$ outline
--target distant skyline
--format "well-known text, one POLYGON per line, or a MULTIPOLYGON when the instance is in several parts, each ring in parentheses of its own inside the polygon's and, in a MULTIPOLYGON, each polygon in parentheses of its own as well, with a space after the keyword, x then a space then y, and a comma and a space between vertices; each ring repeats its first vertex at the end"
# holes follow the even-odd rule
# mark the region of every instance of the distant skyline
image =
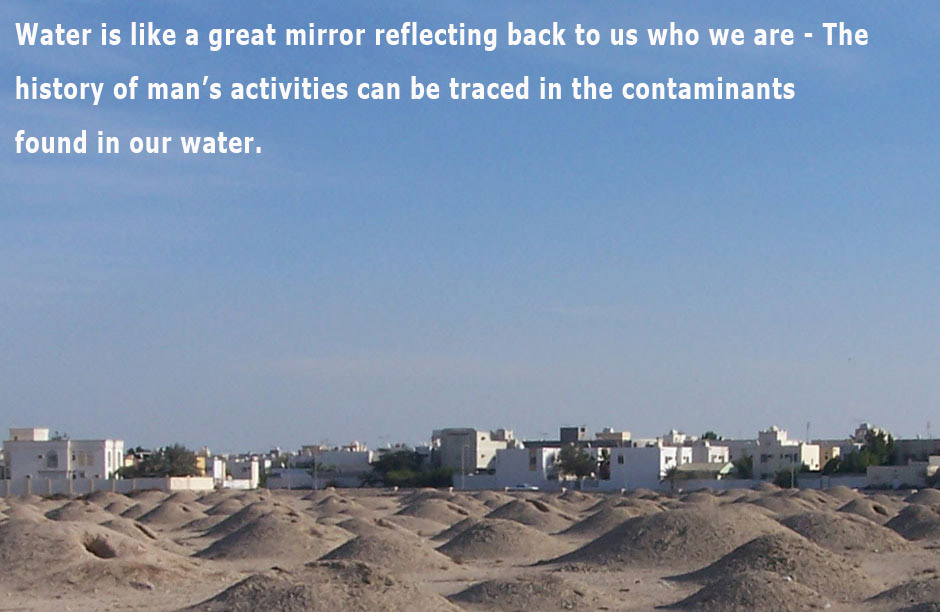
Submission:
POLYGON ((0 158, 0 427, 45 426, 78 437, 121 437, 130 445, 188 444, 226 452, 321 442, 418 442, 442 426, 509 427, 530 438, 568 424, 621 428, 649 437, 671 429, 749 436, 774 423, 802 438, 808 420, 814 437, 842 437, 866 420, 907 438, 925 434, 928 420, 940 429, 940 82, 940 5, 925 0, 892 5, 872 1, 756 4, 752 2, 579 5, 556 1, 297 4, 244 2, 41 3, 7 0, 0 8, 7 31, 0 44, 4 144, 0 158), (500 28, 509 20, 544 28, 554 21, 598 27, 789 27, 820 32, 825 20, 869 29, 868 47, 826 48, 822 34, 785 49, 664 48, 464 49, 144 49, 19 49, 12 24, 22 19, 89 27, 152 20, 171 27, 303 26, 400 27, 404 21, 500 28), (16 102, 15 75, 110 81, 131 75, 167 80, 318 76, 323 80, 490 80, 518 80, 522 75, 619 81, 668 79, 785 80, 797 83, 793 102, 698 102, 302 103, 139 103, 16 102), (225 132, 257 137, 264 154, 257 158, 20 157, 12 153, 17 129, 40 133, 101 129, 121 135, 225 132))

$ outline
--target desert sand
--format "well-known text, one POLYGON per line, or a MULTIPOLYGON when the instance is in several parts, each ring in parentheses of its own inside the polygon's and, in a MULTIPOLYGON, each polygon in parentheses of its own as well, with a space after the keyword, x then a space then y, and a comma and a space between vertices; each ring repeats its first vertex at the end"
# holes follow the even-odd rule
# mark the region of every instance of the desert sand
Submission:
POLYGON ((743 611, 848 610, 940 610, 940 491, 869 493, 839 488, 827 491, 791 491, 763 485, 758 491, 662 493, 647 491, 610 494, 527 492, 454 492, 442 490, 219 491, 205 494, 146 491, 127 496, 104 492, 74 499, 40 497, 0 499, 0 610, 163 610, 220 611, 462 610, 537 611, 584 610, 635 611, 659 609, 743 611))

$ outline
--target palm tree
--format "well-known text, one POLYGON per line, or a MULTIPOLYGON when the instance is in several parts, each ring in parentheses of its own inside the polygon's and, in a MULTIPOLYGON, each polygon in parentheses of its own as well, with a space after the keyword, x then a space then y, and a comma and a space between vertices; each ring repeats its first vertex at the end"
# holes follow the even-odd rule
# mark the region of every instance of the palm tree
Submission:
POLYGON ((684 475, 680 470, 678 465, 673 465, 665 471, 662 481, 670 483, 670 490, 674 491, 676 482, 683 479, 684 475))

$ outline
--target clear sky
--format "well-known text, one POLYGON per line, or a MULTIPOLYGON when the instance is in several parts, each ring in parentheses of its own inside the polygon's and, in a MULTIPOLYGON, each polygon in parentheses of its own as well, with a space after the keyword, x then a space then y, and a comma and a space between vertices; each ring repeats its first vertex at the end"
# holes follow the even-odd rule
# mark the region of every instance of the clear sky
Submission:
POLYGON ((774 422, 802 437, 809 420, 813 436, 842 436, 866 419, 908 437, 940 430, 940 9, 936 1, 636 2, 582 3, 510 0, 499 2, 44 2, 5 0, 0 6, 3 147, 0 151, 0 427, 42 425, 80 437, 119 437, 134 445, 187 444, 221 450, 288 448, 317 441, 419 442, 443 426, 508 427, 533 438, 565 425, 612 426, 651 436, 672 428, 745 437, 774 422), (19 49, 13 23, 23 20, 97 27, 101 20, 126 29, 133 19, 176 28, 329 25, 340 27, 396 27, 413 18, 423 26, 469 25, 503 29, 507 20, 531 26, 655 27, 674 21, 688 27, 788 27, 817 34, 789 48, 597 48, 531 49, 229 49, 212 55, 206 48, 19 49), (798 95, 790 102, 384 102, 149 103, 17 102, 13 85, 17 75, 74 80, 242 80, 304 76, 355 83, 370 80, 517 80, 526 74, 564 81, 583 75, 612 82, 674 79, 793 80, 798 95), (258 137, 261 157, 16 157, 12 138, 18 128, 36 134, 102 130, 124 136, 227 132, 258 137), (870 29, 868 47, 825 48, 823 21, 870 29))

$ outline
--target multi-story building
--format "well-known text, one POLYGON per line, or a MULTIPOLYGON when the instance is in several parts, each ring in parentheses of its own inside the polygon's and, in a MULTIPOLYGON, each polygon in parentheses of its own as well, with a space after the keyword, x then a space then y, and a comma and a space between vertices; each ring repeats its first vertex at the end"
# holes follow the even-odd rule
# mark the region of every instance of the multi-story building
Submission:
POLYGON ((757 446, 754 450, 753 461, 754 477, 764 479, 773 478, 777 472, 787 470, 800 470, 804 464, 810 471, 818 471, 820 467, 820 446, 789 439, 786 430, 772 426, 766 430, 759 432, 757 446))
POLYGON ((439 466, 452 469, 456 473, 474 473, 484 471, 491 471, 495 469, 496 452, 501 449, 514 448, 515 444, 512 430, 501 429, 491 431, 479 430, 472 428, 447 428, 434 431, 432 435, 432 445, 435 449, 435 461, 439 466))
POLYGON ((11 428, 9 440, 4 441, 3 446, 9 479, 38 478, 61 479, 98 478, 107 479, 112 478, 117 470, 123 465, 124 453, 124 441, 111 439, 91 440, 75 440, 62 437, 50 438, 48 428, 11 428))

